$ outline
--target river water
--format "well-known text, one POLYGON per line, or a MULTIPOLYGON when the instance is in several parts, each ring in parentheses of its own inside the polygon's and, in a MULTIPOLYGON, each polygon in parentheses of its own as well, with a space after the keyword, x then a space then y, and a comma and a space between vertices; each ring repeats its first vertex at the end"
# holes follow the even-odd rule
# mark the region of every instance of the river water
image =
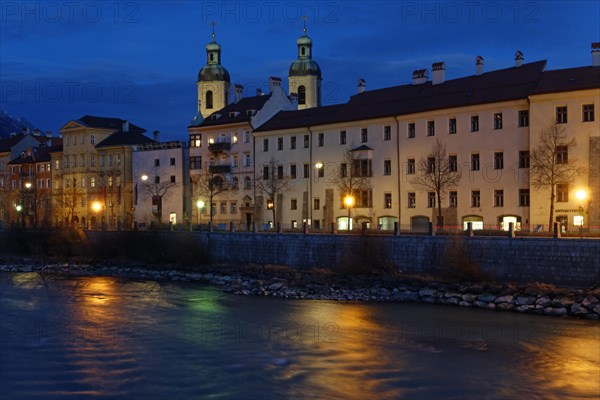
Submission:
POLYGON ((600 326, 599 322, 420 304, 307 301, 237 296, 220 292, 217 288, 191 283, 137 281, 106 277, 65 278, 28 273, 0 274, 0 399, 232 399, 312 399, 316 398, 373 399, 383 398, 468 399, 597 399, 600 395, 600 326))

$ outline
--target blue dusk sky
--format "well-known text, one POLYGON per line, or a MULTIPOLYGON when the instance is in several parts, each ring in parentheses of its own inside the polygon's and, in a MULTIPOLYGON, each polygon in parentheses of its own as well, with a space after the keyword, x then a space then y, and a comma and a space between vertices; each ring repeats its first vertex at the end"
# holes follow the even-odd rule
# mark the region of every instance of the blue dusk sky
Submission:
POLYGON ((547 70, 591 65, 591 42, 600 41, 600 2, 596 1, 351 1, 69 1, 16 1, 2 0, 0 6, 0 106, 14 116, 23 116, 39 128, 56 132, 68 121, 86 114, 127 119, 149 131, 160 130, 162 140, 187 140, 187 127, 197 110, 197 73, 206 62, 205 46, 211 39, 211 20, 216 22, 216 40, 222 47, 222 63, 230 73, 232 82, 246 86, 246 95, 254 95, 257 86, 268 92, 268 76, 280 76, 286 84, 289 65, 297 56, 296 39, 302 34, 303 14, 307 17, 307 31, 313 42, 313 57, 321 67, 323 76, 323 104, 345 103, 356 91, 358 77, 367 80, 367 90, 410 83, 413 69, 430 68, 433 62, 446 62, 446 80, 475 73, 474 59, 478 55, 485 57, 485 71, 512 67, 516 50, 522 50, 526 62, 548 59, 547 70))

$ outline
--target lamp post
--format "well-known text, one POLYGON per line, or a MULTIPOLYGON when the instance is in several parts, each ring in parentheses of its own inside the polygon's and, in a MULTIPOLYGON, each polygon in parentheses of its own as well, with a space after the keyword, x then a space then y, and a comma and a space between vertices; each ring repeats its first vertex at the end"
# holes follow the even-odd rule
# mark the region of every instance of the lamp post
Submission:
POLYGON ((102 209, 102 204, 98 201, 94 201, 91 206, 93 212, 97 214, 98 216, 102 209))
POLYGON ((580 231, 580 238, 583 238, 584 211, 583 202, 587 196, 587 192, 585 190, 581 189, 576 191, 575 195, 578 200, 579 200, 580 204, 578 208, 579 219, 580 231))
POLYGON ((17 217, 17 225, 18 223, 19 217, 21 217, 21 222, 22 226, 24 222, 23 218, 22 211, 23 208, 21 204, 17 204, 15 207, 16 210, 18 214, 17 217))
POLYGON ((204 201, 200 200, 197 200, 196 204, 198 211, 197 216, 198 214, 198 225, 200 225, 201 215, 201 211, 202 209, 205 205, 204 201))
POLYGON ((354 198, 352 195, 348 194, 349 195, 346 195, 344 199, 344 203, 348 209, 348 211, 347 230, 350 231, 351 227, 351 207, 353 206, 354 202, 354 198))

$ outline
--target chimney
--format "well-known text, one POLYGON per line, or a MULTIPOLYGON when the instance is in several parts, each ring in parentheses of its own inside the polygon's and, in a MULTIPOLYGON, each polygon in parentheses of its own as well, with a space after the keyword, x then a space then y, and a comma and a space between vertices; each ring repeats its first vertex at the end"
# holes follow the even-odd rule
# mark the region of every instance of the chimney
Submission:
POLYGON ((476 68, 476 76, 480 76, 483 74, 484 70, 484 60, 482 56, 477 56, 475 60, 476 68))
POLYGON ((239 102, 243 97, 243 94, 244 88, 241 84, 235 84, 234 87, 234 103, 235 103, 239 102))
POLYGON ((592 48, 591 53, 592 51, 592 66, 599 66, 600 68, 600 42, 594 42, 596 43, 592 43, 592 48))
POLYGON ((46 137, 51 138, 52 136, 52 132, 50 131, 45 131, 45 133, 46 137))
POLYGON ((366 82, 364 79, 360 78, 359 80, 358 78, 358 93, 362 93, 366 91, 366 82))
POLYGON ((128 132, 129 130, 129 123, 126 119, 124 122, 123 120, 122 127, 122 131, 124 132, 128 132))
POLYGON ((262 90, 259 88, 257 88, 256 91, 256 96, 262 96, 263 94, 262 90))
POLYGON ((445 66, 444 62, 437 62, 432 64, 432 85, 442 84, 445 80, 445 66))
POLYGON ((269 79, 269 85, 270 93, 273 93, 275 89, 275 87, 281 87, 281 82, 282 82, 281 78, 277 77, 270 76, 269 79))
POLYGON ((422 69, 418 70, 413 71, 412 81, 413 86, 414 85, 418 85, 426 83, 428 79, 427 69, 422 69))
POLYGON ((515 67, 521 67, 523 63, 524 57, 523 53, 521 51, 517 50, 515 54, 515 67))
POLYGON ((155 130, 153 133, 153 139, 154 141, 159 142, 159 138, 160 132, 159 130, 155 130))
POLYGON ((15 132, 11 132, 10 135, 11 139, 13 137, 16 137, 17 133, 15 132))

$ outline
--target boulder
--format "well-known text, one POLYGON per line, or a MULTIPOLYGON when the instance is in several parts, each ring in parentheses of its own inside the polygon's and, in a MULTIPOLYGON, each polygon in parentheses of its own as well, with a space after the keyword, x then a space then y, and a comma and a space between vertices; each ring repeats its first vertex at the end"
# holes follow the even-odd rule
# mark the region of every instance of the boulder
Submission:
POLYGON ((488 303, 493 302, 496 298, 496 296, 492 294, 488 293, 486 293, 478 296, 478 300, 484 302, 488 303))
POLYGON ((545 308, 545 307, 549 306, 551 302, 550 298, 546 296, 543 296, 536 300, 536 305, 538 305, 545 308))
POLYGON ((525 296, 517 296, 515 300, 515 303, 520 306, 521 305, 532 305, 536 302, 536 298, 535 297, 525 296))
POLYGON ((544 309, 543 313, 547 315, 558 316, 563 316, 567 314, 567 309, 565 308, 560 308, 548 307, 544 309))
POLYGON ((435 289, 431 288, 424 288, 420 290, 419 291, 419 295, 422 297, 430 297, 434 296, 439 292, 435 289))
POLYGON ((512 303, 513 301, 513 296, 511 295, 506 295, 498 297, 495 299, 495 303, 512 303))

